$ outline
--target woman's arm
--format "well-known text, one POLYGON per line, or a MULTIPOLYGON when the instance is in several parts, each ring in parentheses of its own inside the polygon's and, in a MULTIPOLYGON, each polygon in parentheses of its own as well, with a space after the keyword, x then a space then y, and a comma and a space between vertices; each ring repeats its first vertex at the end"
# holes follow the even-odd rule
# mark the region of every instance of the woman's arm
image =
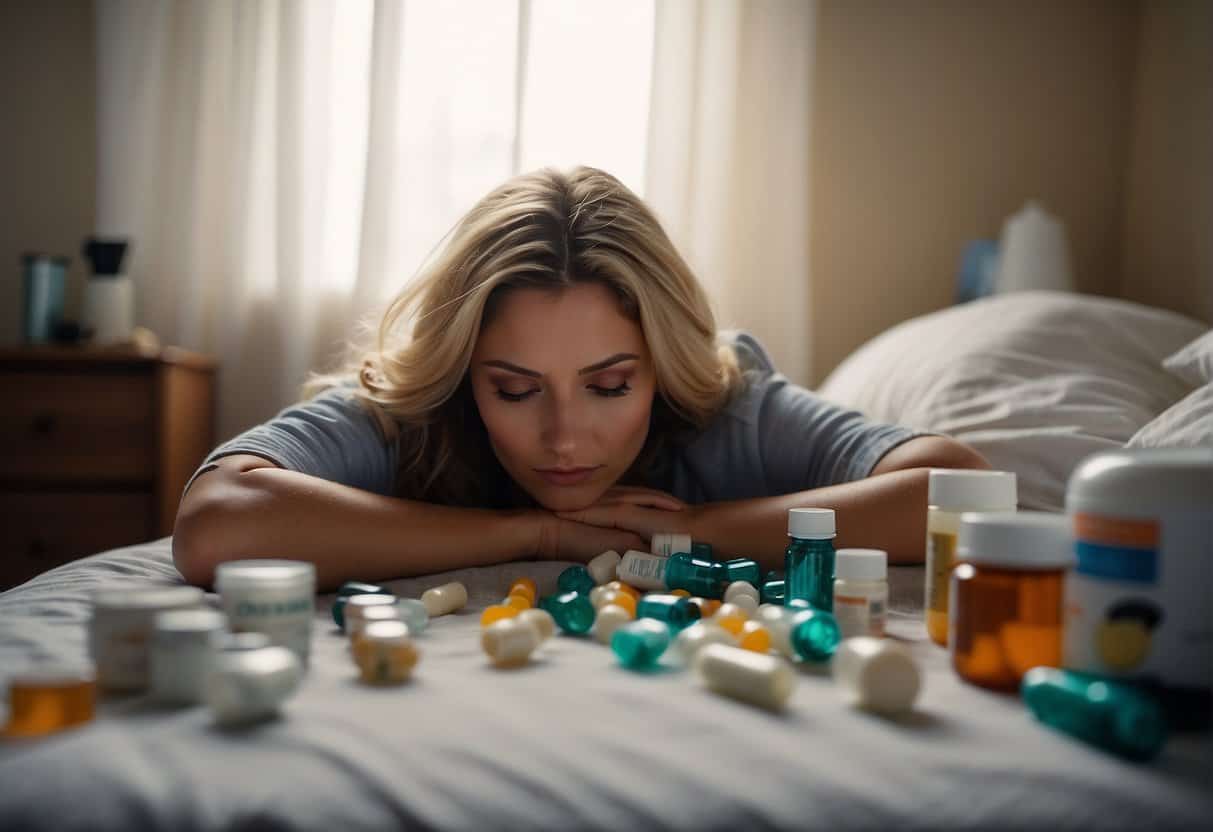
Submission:
POLYGON ((658 531, 681 531, 691 534, 694 540, 710 543, 722 556, 748 556, 757 559, 765 569, 782 569, 787 539, 787 510, 798 507, 832 507, 837 513, 836 548, 857 547, 886 549, 891 563, 919 563, 923 560, 929 468, 990 468, 983 457, 964 444, 944 437, 918 437, 896 447, 881 459, 867 479, 779 496, 707 504, 673 512, 621 502, 560 515, 568 519, 633 531, 647 537, 658 531))
POLYGON ((586 527, 537 511, 500 511, 456 508, 383 496, 279 467, 261 457, 235 454, 218 460, 214 468, 199 475, 180 504, 173 539, 174 564, 190 584, 209 586, 218 563, 241 558, 280 557, 315 563, 319 589, 330 589, 349 579, 376 581, 529 558, 560 557, 585 560, 609 548, 623 549, 641 546, 640 538, 631 532, 586 527))

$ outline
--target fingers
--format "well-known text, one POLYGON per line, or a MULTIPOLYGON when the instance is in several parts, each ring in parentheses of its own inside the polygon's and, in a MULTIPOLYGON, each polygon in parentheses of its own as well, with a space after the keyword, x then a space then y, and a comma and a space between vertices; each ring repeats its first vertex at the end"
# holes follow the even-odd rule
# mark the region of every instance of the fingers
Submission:
POLYGON ((600 504, 572 512, 557 512, 556 516, 563 520, 609 529, 628 528, 619 505, 604 505, 600 504))

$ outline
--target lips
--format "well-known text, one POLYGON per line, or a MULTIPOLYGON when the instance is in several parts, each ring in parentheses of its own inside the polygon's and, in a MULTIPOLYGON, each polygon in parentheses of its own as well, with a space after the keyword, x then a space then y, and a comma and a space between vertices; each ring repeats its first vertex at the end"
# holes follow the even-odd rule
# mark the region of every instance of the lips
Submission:
POLYGON ((586 467, 582 468, 552 469, 536 469, 536 471, 544 480, 553 485, 560 486, 571 486, 580 484, 586 481, 597 471, 599 467, 586 467))

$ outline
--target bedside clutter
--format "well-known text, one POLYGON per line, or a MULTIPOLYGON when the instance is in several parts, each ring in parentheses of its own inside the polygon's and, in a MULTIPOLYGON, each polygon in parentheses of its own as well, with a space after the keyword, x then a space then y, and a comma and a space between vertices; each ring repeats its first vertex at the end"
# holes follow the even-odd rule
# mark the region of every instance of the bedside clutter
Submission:
POLYGON ((7 589, 60 564, 107 549, 170 535, 180 493, 192 472, 213 445, 215 362, 209 357, 177 349, 43 347, 0 348, 0 487, 0 590, 7 589))

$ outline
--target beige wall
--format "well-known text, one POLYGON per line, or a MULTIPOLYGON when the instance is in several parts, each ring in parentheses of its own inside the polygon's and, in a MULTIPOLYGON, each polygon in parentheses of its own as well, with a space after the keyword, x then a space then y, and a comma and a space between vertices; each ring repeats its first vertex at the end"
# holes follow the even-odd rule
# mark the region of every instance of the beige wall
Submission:
POLYGON ((1209 0, 1162 0, 1144 3, 1134 102, 1134 114, 1125 216, 1123 294, 1127 298, 1180 311, 1213 323, 1213 2, 1209 0))
POLYGON ((1110 0, 820 0, 814 86, 810 244, 812 261, 811 312, 815 383, 860 343, 897 322, 950 304, 962 248, 970 238, 997 238, 1004 218, 1034 196, 1067 224, 1079 289, 1109 295, 1120 293, 1124 191, 1129 155, 1132 92, 1141 16, 1138 2, 1110 0))
POLYGON ((0 344, 9 345, 20 341, 22 296, 19 255, 27 250, 70 256, 68 314, 76 314, 86 270, 81 266, 81 240, 93 230, 95 191, 95 77, 92 3, 87 0, 3 0, 0 4, 0 178, 0 344))

